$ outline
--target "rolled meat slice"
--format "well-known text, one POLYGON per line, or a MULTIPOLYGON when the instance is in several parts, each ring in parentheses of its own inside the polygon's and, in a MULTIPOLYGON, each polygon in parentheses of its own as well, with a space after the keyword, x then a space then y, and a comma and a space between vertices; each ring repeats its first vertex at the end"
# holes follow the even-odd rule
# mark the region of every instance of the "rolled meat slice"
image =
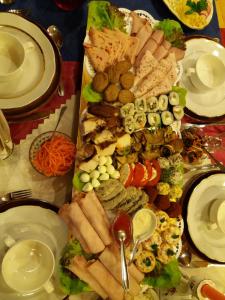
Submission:
POLYGON ((179 48, 175 47, 171 47, 169 50, 169 53, 174 53, 175 55, 176 61, 178 61, 182 59, 183 59, 183 58, 185 54, 185 50, 183 50, 179 48))
POLYGON ((130 15, 132 18, 132 26, 131 35, 136 35, 141 28, 146 22, 146 20, 145 19, 140 17, 141 16, 137 16, 139 15, 133 11, 130 14, 130 15))
POLYGON ((109 296, 110 300, 123 300, 124 298, 124 293, 122 288, 118 281, 116 280, 106 268, 100 261, 95 261, 94 263, 90 264, 87 268, 91 275, 98 281, 101 286, 109 296))
POLYGON ((149 22, 147 22, 139 31, 136 36, 139 40, 140 41, 137 49, 137 56, 147 41, 150 37, 152 33, 152 28, 149 22))
POLYGON ((104 219, 105 223, 107 224, 107 228, 110 228, 110 223, 105 211, 98 198, 95 192, 93 191, 88 193, 92 196, 91 197, 93 202, 94 202, 100 213, 104 219))
POLYGON ((152 39, 156 41, 155 42, 159 45, 161 44, 164 38, 164 32, 161 30, 157 30, 159 29, 155 30, 154 30, 151 36, 152 39))
POLYGON ((156 49, 156 50, 153 55, 154 55, 155 58, 159 61, 163 58, 167 56, 168 52, 168 50, 161 45, 156 49))
MULTIPOLYGON (((117 280, 122 284, 121 273, 121 267, 120 258, 116 257, 109 249, 110 248, 106 247, 99 257, 99 259, 101 262, 108 270, 114 277, 117 280)), ((140 286, 134 278, 129 274, 129 280, 130 286, 129 291, 133 296, 138 295, 140 291, 140 286)))
POLYGON ((99 206, 95 203, 99 200, 97 199, 96 201, 96 196, 94 191, 87 193, 85 197, 79 200, 79 205, 85 215, 105 245, 107 245, 111 244, 112 240, 109 230, 108 225, 108 221, 107 224, 104 217, 102 214, 101 210, 99 210, 99 206))
POLYGON ((97 294, 101 296, 102 299, 104 299, 108 298, 108 295, 98 282, 90 273, 87 268, 88 264, 88 263, 84 257, 82 256, 75 256, 71 261, 71 263, 68 268, 69 270, 82 280, 86 282, 97 294))
POLYGON ((98 253, 104 250, 105 246, 99 236, 91 225, 86 217, 82 211, 78 203, 74 202, 70 204, 70 208, 69 215, 73 224, 77 229, 85 242, 86 242, 88 249, 90 249, 91 253, 98 253))
POLYGON ((152 39, 150 37, 144 46, 141 50, 136 58, 135 62, 135 66, 138 68, 139 64, 140 65, 143 58, 147 51, 149 51, 153 54, 156 50, 158 46, 158 44, 152 39))

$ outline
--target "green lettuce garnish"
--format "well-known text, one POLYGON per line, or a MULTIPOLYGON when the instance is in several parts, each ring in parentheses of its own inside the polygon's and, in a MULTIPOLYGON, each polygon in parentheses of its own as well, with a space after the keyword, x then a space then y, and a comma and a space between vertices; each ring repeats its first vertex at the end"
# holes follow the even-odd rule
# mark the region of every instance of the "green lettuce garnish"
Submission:
POLYGON ((185 39, 182 27, 181 27, 180 23, 174 20, 169 19, 165 19, 156 24, 155 28, 163 31, 166 38, 172 45, 173 46, 182 49, 186 49, 185 43, 185 39))
POLYGON ((187 106, 186 105, 186 98, 187 90, 184 88, 177 86, 173 86, 172 89, 172 91, 176 92, 179 96, 179 105, 183 107, 187 106))
POLYGON ((72 240, 68 242, 63 251, 59 266, 59 275, 60 287, 63 293, 68 294, 66 295, 78 294, 82 292, 87 292, 92 291, 88 284, 81 280, 79 278, 66 268, 70 263, 70 261, 74 256, 78 255, 82 255, 88 258, 89 256, 83 250, 80 244, 77 240, 72 240))
POLYGON ((172 260, 172 261, 167 264, 168 265, 163 265, 158 261, 157 260, 156 266, 153 272, 150 273, 150 275, 144 277, 143 283, 149 285, 153 287, 162 288, 171 288, 175 287, 180 283, 181 277, 181 272, 180 272, 177 260, 172 260))
POLYGON ((78 191, 82 191, 83 186, 86 184, 82 182, 81 183, 80 176, 82 172, 81 171, 77 171, 79 172, 76 172, 73 178, 73 184, 74 188, 78 191))
POLYGON ((101 94, 97 92, 95 92, 92 88, 92 86, 90 82, 89 84, 85 85, 82 91, 82 95, 84 99, 88 102, 90 102, 94 103, 102 101, 102 99, 103 99, 101 94))
POLYGON ((114 29, 116 28, 120 30, 121 31, 125 32, 125 28, 126 24, 124 18, 124 14, 118 10, 119 9, 115 6, 109 4, 111 3, 107 1, 90 1, 89 5, 88 16, 87 29, 89 30, 90 27, 93 27, 97 29, 101 29, 105 27, 110 29, 114 29))

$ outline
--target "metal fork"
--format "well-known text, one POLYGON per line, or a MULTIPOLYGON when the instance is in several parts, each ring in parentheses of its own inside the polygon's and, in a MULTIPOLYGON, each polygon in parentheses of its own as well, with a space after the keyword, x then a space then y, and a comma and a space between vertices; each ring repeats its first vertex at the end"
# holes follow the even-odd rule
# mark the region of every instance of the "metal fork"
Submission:
POLYGON ((32 191, 29 189, 25 190, 21 190, 9 193, 7 193, 7 194, 0 197, 0 202, 6 202, 12 200, 23 200, 29 198, 33 197, 32 196, 32 191))

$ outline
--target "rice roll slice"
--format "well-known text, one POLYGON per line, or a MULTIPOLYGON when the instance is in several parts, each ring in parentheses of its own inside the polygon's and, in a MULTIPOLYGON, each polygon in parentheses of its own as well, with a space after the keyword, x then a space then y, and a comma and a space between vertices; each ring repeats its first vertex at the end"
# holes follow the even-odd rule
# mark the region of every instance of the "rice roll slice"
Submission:
POLYGON ((128 116, 133 116, 135 112, 135 110, 134 103, 128 103, 124 105, 123 105, 120 110, 120 113, 123 118, 127 117, 128 116))
POLYGON ((179 105, 179 94, 175 92, 173 92, 173 91, 169 93, 169 103, 174 106, 175 105, 179 105))
POLYGON ((126 118, 125 116, 124 122, 125 132, 129 134, 132 134, 135 130, 135 125, 134 121, 135 123, 133 116, 127 116, 126 118))
POLYGON ((136 111, 141 113, 142 112, 146 112, 146 100, 144 99, 136 99, 135 102, 135 109, 136 111))
POLYGON ((159 127, 160 127, 161 123, 161 118, 159 113, 149 113, 148 116, 148 122, 150 126, 159 127))
POLYGON ((177 120, 181 120, 182 119, 184 115, 184 111, 182 106, 176 105, 178 106, 174 106, 173 108, 173 112, 174 116, 177 120))
POLYGON ((169 125, 173 123, 174 119, 173 114, 169 111, 164 111, 161 113, 162 123, 165 125, 169 125))
POLYGON ((160 95, 158 102, 158 106, 160 111, 164 111, 167 110, 168 106, 168 96, 166 95, 160 95))
POLYGON ((141 129, 143 129, 144 128, 147 121, 146 116, 144 112, 140 113, 136 113, 134 117, 135 128, 136 130, 141 129))
POLYGON ((147 107, 146 111, 149 112, 157 112, 159 109, 159 105, 157 97, 151 96, 153 97, 151 97, 148 99, 146 99, 146 109, 147 107))

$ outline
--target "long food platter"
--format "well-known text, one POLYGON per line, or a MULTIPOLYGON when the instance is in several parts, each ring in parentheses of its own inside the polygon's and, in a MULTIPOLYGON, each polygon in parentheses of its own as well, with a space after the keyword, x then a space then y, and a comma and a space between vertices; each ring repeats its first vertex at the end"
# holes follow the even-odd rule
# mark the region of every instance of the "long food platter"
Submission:
POLYGON ((182 194, 183 178, 183 159, 182 155, 184 148, 180 128, 185 102, 185 90, 178 85, 182 72, 180 61, 185 55, 184 35, 179 23, 172 20, 157 21, 146 11, 132 11, 122 8, 118 8, 106 1, 90 1, 86 35, 84 42, 85 53, 84 58, 77 144, 77 155, 74 179, 74 197, 72 203, 63 206, 60 213, 69 227, 72 237, 61 259, 62 277, 73 277, 75 288, 66 292, 69 294, 94 291, 104 299, 108 298, 117 300, 125 298, 122 286, 119 243, 112 229, 119 218, 122 229, 129 229, 126 251, 127 260, 129 260, 134 240, 144 232, 145 222, 149 210, 155 216, 157 225, 152 235, 140 242, 133 262, 128 268, 130 285, 129 294, 133 297, 146 294, 155 295, 153 288, 167 288, 174 287, 179 283, 180 275, 177 260, 181 250, 181 238, 183 231, 183 223, 179 200, 182 194), (143 216, 135 224, 138 215, 143 216), (68 255, 72 248, 74 253, 68 255))

